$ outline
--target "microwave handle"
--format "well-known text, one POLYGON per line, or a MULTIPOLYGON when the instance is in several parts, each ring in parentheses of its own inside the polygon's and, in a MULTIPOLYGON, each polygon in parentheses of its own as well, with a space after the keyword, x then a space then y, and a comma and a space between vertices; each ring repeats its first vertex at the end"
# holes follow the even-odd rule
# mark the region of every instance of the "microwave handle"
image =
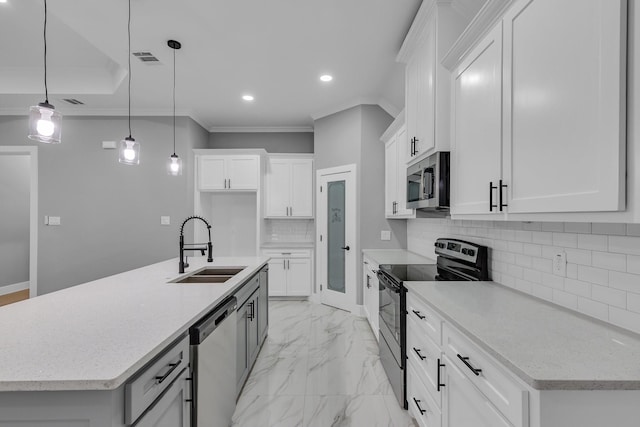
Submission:
POLYGON ((424 198, 424 190, 425 186, 424 185, 424 173, 425 169, 421 167, 421 174, 419 190, 419 195, 418 197, 420 200, 424 198))

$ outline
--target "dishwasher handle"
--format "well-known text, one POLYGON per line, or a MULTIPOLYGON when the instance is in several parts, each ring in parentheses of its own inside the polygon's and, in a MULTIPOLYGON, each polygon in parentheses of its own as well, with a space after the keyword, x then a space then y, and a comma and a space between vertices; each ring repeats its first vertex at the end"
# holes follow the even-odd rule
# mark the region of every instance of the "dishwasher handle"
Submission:
POLYGON ((190 337, 191 345, 197 345, 201 343, 216 329, 221 325, 228 316, 236 310, 237 306, 237 302, 236 297, 232 296, 220 304, 195 325, 190 329, 190 337))

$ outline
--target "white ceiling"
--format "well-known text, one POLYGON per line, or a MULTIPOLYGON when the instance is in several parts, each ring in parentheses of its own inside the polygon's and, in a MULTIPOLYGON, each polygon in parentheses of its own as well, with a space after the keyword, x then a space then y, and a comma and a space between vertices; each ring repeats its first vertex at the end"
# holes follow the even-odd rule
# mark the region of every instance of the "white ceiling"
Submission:
MULTIPOLYGON (((134 115, 171 115, 172 50, 165 45, 168 39, 178 39, 184 46, 177 53, 177 108, 179 114, 188 114, 210 130, 233 127, 310 128, 315 118, 361 103, 378 103, 391 112, 401 110, 405 101, 403 67, 394 60, 422 0, 132 0, 132 51, 151 51, 161 62, 150 66, 132 57, 132 107, 134 115), (317 79, 324 73, 331 73, 335 80, 327 85, 317 79), (241 100, 243 93, 252 93, 256 99, 252 104, 241 100)), ((49 2, 48 52, 50 101, 64 114, 127 114, 127 0, 54 0, 49 2), (76 98, 87 104, 78 108, 64 103, 61 98, 76 98)), ((0 107, 0 114, 26 114, 28 107, 43 100, 42 42, 43 0, 10 0, 0 6, 0 107)))

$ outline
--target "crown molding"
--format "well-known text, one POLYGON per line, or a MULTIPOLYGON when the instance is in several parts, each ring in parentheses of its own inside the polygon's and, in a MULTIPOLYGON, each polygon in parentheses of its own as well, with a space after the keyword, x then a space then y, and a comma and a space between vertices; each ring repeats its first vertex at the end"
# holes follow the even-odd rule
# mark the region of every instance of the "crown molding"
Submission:
POLYGON ((442 3, 450 4, 452 0, 423 0, 421 5, 416 15, 396 57, 396 62, 407 63, 416 49, 422 41, 424 31, 428 24, 433 18, 437 4, 442 3))
POLYGON ((405 110, 402 110, 381 136, 380 140, 386 143, 390 140, 392 136, 396 134, 405 124, 405 110))
POLYGON ((479 11, 443 58, 442 63, 447 69, 452 70, 462 61, 475 46, 496 24, 503 16, 507 8, 511 6, 515 0, 489 0, 479 11))
POLYGON ((393 104, 386 99, 384 98, 380 98, 377 103, 380 107, 390 115, 396 119, 399 115, 404 113, 404 109, 402 110, 401 110, 393 104))
POLYGON ((215 126, 207 128, 210 133, 305 133, 314 132, 314 128, 311 126, 263 126, 259 127, 255 126, 215 126))

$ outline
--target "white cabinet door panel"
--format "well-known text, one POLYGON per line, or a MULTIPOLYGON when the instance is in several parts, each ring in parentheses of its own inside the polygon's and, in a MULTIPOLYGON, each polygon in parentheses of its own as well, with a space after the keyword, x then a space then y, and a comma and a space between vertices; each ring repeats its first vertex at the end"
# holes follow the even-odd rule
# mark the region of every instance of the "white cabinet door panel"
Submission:
POLYGON ((286 217, 288 214, 288 208, 290 205, 290 166, 288 160, 274 159, 270 159, 268 165, 266 181, 267 181, 266 202, 266 216, 271 217, 286 217))
POLYGON ((385 216, 388 218, 394 216, 396 204, 398 201, 396 200, 398 184, 398 169, 399 165, 397 153, 397 138, 395 137, 385 145, 385 216))
POLYGON ((626 1, 620 0, 520 0, 504 16, 504 114, 505 160, 505 180, 509 187, 509 213, 600 211, 614 211, 624 208, 626 24, 626 1))
POLYGON ((456 368, 452 361, 445 356, 444 361, 445 366, 444 371, 444 388, 445 392, 442 411, 443 427, 513 427, 474 386, 462 372, 456 368))
POLYGON ((287 264, 287 296, 307 296, 311 294, 311 263, 310 259, 300 259, 292 258, 286 260, 287 264))
POLYGON ((258 172, 259 174, 258 160, 258 156, 233 156, 228 158, 228 168, 229 188, 233 190, 257 190, 258 186, 258 172))
POLYGON ((199 156, 198 173, 198 186, 199 190, 225 190, 227 175, 225 158, 217 156, 199 156))
MULTIPOLYGON (((501 176, 502 127, 502 25, 498 24, 476 47, 467 58, 454 72, 454 107, 453 111, 454 133, 452 148, 452 172, 451 176, 452 188, 452 214, 489 213, 489 183, 493 182, 496 187, 501 176)), ((497 190, 493 191, 493 203, 497 204, 497 190)))
POLYGON ((313 159, 305 159, 303 160, 293 160, 291 163, 291 189, 290 216, 297 217, 313 217, 313 159))
POLYGON ((269 266, 268 276, 269 285, 268 292, 269 296, 287 296, 287 277, 285 269, 286 265, 286 260, 282 258, 277 258, 275 259, 271 259, 268 264, 269 266))

